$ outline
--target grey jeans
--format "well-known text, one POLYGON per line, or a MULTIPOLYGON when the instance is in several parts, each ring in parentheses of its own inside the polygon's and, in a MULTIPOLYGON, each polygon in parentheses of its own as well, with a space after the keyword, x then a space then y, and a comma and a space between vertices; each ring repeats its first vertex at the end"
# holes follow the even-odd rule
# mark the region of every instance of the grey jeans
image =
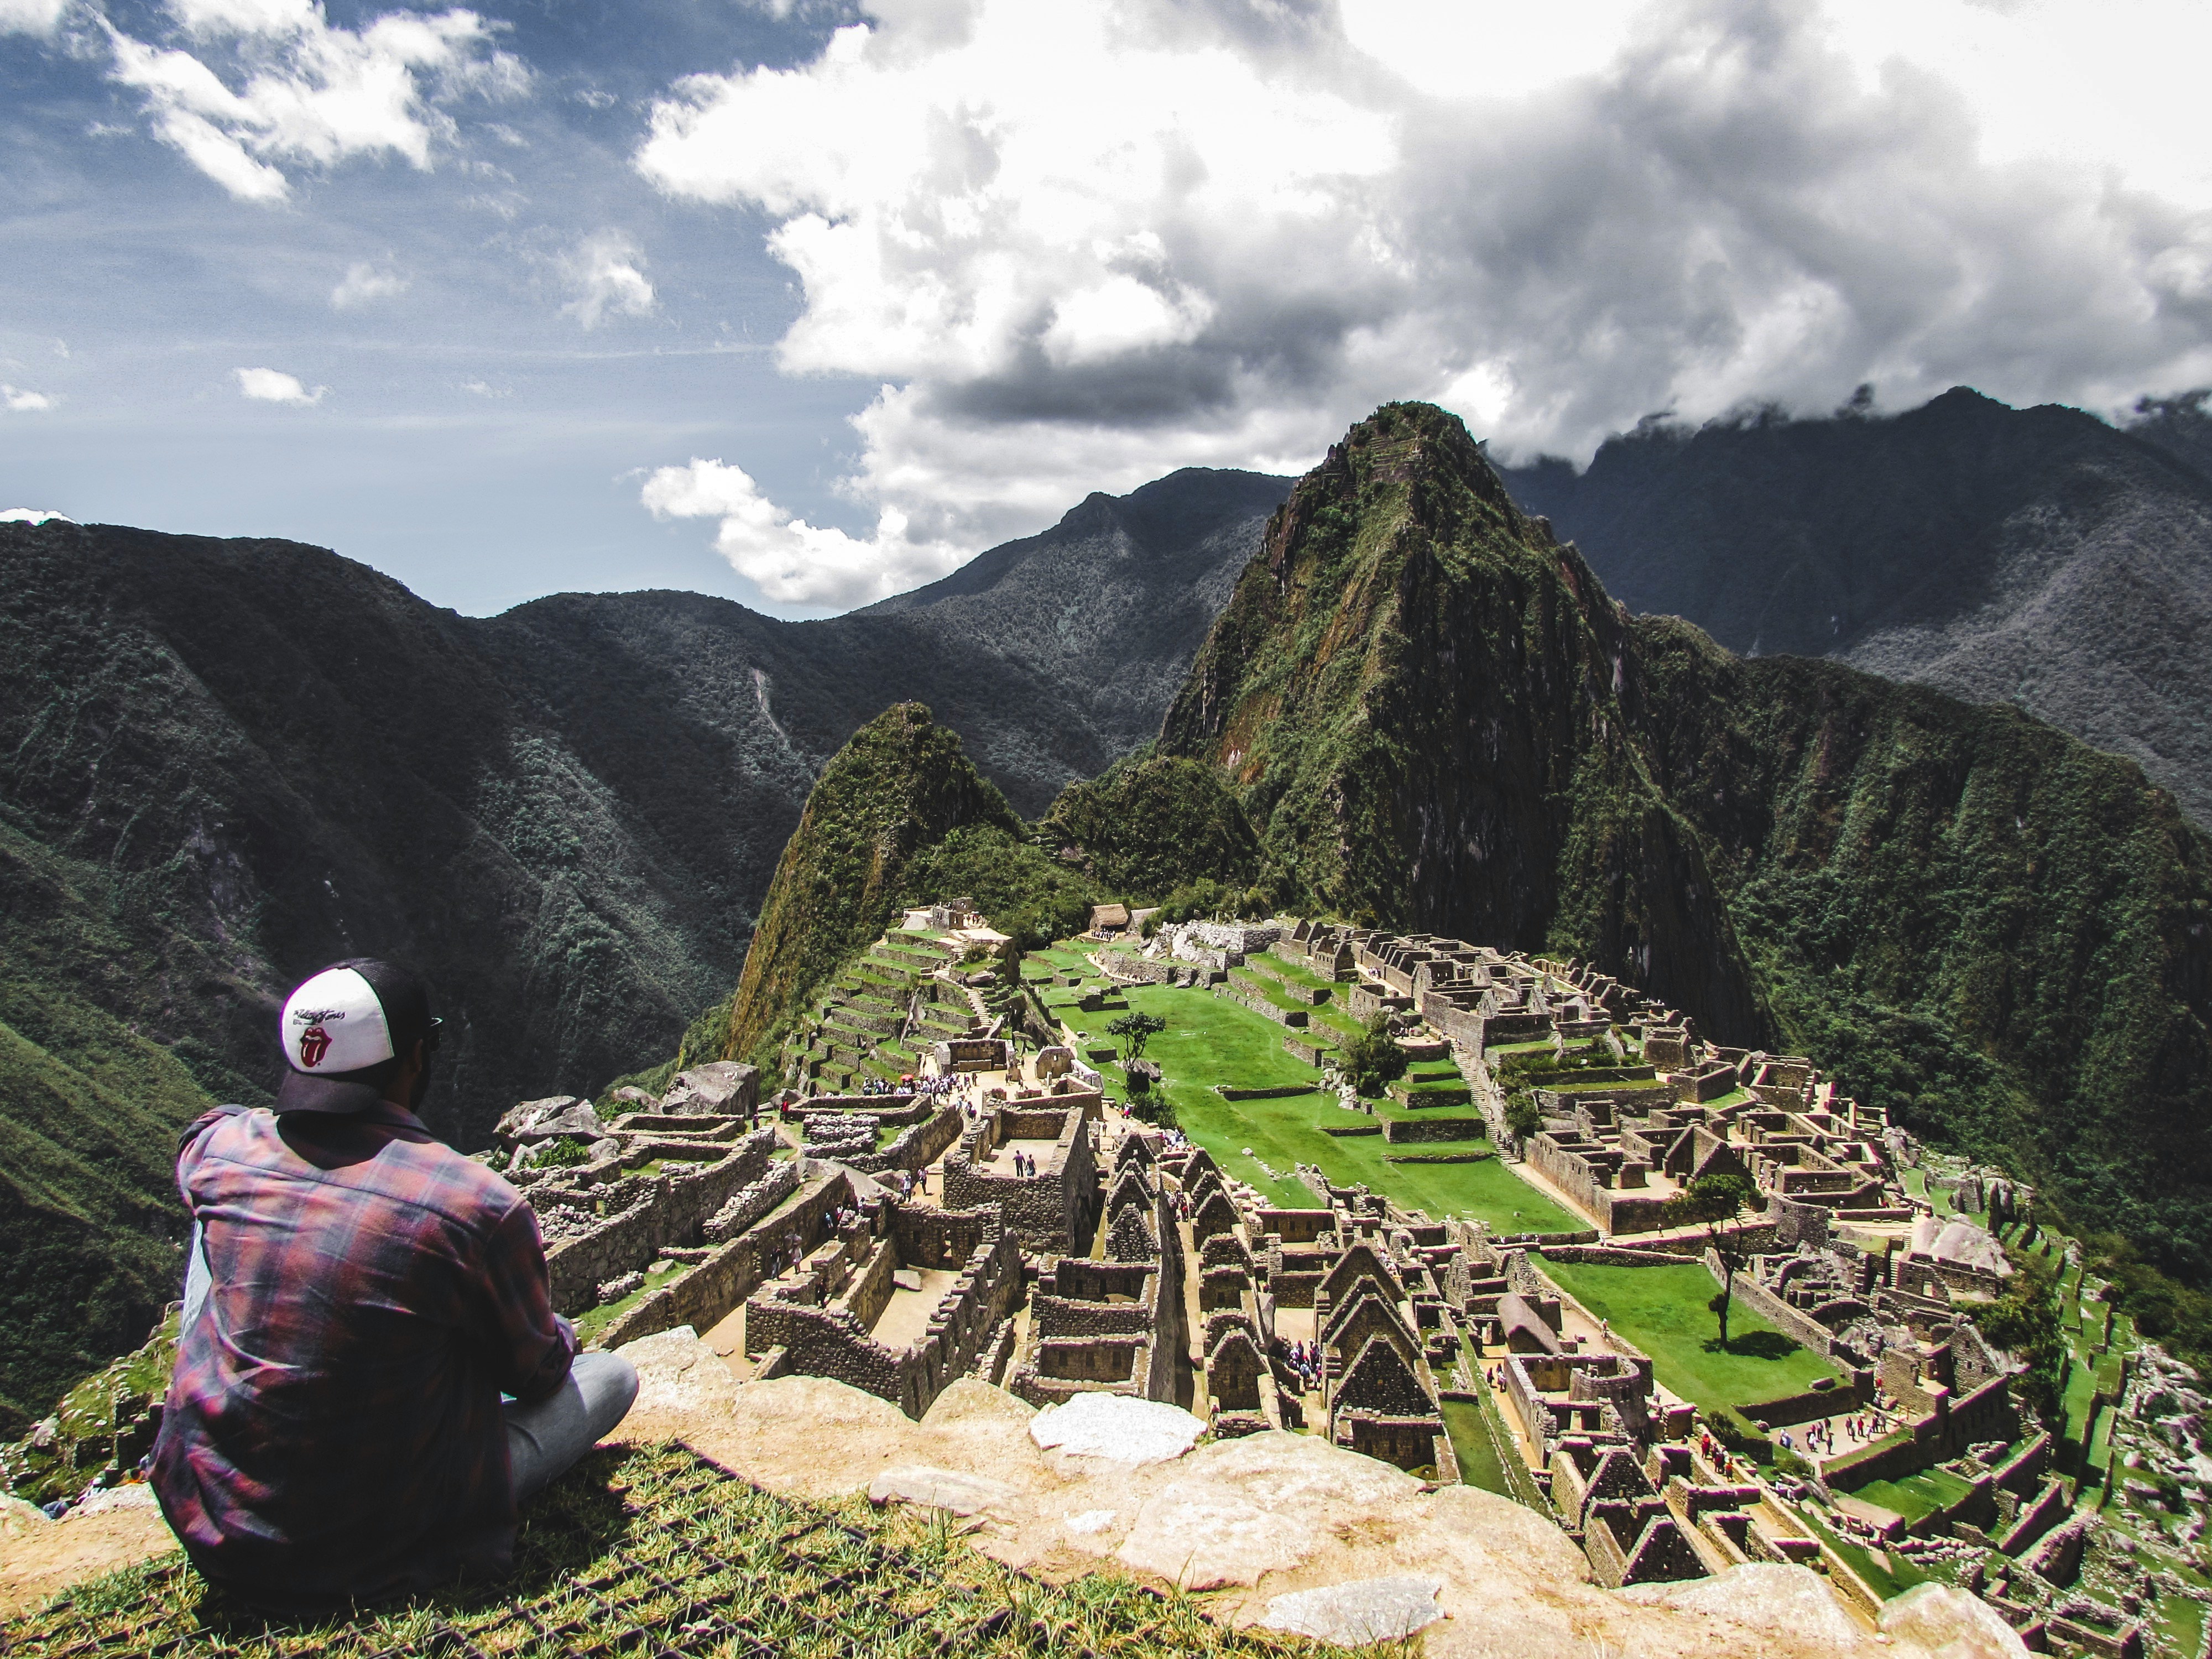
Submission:
POLYGON ((507 1400, 505 1408, 513 1485, 517 1502, 526 1499, 568 1468, 626 1416, 638 1391, 638 1376, 629 1362, 616 1355, 597 1351, 578 1353, 561 1389, 545 1400, 526 1407, 507 1400))

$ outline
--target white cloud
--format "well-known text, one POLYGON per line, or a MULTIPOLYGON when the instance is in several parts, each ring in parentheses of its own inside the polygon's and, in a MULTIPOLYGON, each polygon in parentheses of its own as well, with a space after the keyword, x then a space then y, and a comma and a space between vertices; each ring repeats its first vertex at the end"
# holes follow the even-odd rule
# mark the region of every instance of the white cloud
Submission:
POLYGON ((71 523, 76 521, 53 510, 15 507, 0 511, 0 523, 18 522, 37 525, 52 520, 71 523))
POLYGON ((0 34, 23 33, 42 36, 52 36, 58 28, 71 0, 0 0, 0 34))
POLYGON ((388 267, 380 268, 363 261, 350 264, 343 279, 332 289, 329 300, 333 309, 346 310, 377 299, 396 296, 409 289, 410 280, 388 267))
POLYGON ((493 27, 469 10, 386 13, 356 31, 331 26, 316 0, 168 0, 168 9, 190 47, 160 47, 127 35, 103 20, 112 52, 110 77, 143 94, 155 133, 237 198, 264 202, 283 201, 290 192, 284 164, 326 167, 356 155, 398 155, 419 169, 430 167, 433 144, 453 137, 455 124, 437 105, 471 91, 497 97, 520 91, 529 74, 518 59, 491 46, 493 27))
POLYGON ((512 388, 494 386, 483 379, 470 379, 460 383, 459 389, 472 395, 487 398, 503 398, 512 395, 512 388))
POLYGON ((562 314, 575 317, 586 330, 595 329, 609 313, 635 316, 650 315, 657 307, 654 289, 641 270, 646 262, 642 248, 634 238, 620 230, 603 230, 587 236, 560 261, 562 277, 576 297, 562 307, 562 314))
POLYGON ((246 399, 304 407, 319 404, 329 392, 328 386, 316 386, 311 392, 298 378, 289 374, 264 368, 240 368, 232 371, 241 393, 246 399))
POLYGON ((658 518, 714 518, 720 520, 715 548, 738 574, 752 580, 770 600, 784 604, 851 605, 893 593, 938 573, 954 550, 908 538, 907 524, 896 510, 884 513, 874 537, 860 540, 834 528, 820 528, 785 513, 763 496, 750 475, 718 459, 693 459, 686 466, 665 466, 653 472, 641 489, 641 503, 658 518))
POLYGON ((58 399, 51 395, 0 383, 0 402, 9 411, 21 413, 49 411, 56 406, 58 399))
MULTIPOLYGON (((1425 396, 1462 410, 1508 455, 1544 447, 1577 454, 1654 409, 1700 419, 1755 398, 1825 410, 1866 380, 1894 407, 1966 380, 1998 397, 2112 406, 2142 391, 2212 380, 2212 198, 2188 182, 2209 154, 2194 136, 2153 167, 2150 146, 2069 115, 2037 154, 2018 113, 1997 119, 2007 74, 2103 27, 2037 7, 2005 17, 1961 1, 1611 0, 1549 12, 1499 0, 897 0, 798 67, 691 77, 655 106, 638 169, 669 196, 765 215, 770 249, 800 281, 804 306, 778 346, 787 373, 867 375, 884 390, 856 422, 864 452, 846 489, 895 532, 822 544, 792 529, 747 478, 726 530, 788 591, 859 592, 1039 525, 1091 488, 1123 488, 1187 463, 1297 468, 1381 400, 1425 396), (1947 61, 1976 42, 1994 58, 1947 61)), ((2196 131, 2189 70, 2212 48, 2212 10, 2166 9, 2162 38, 2130 0, 2115 0, 2132 52, 2158 57, 2165 131, 2196 131)), ((2118 130, 2126 53, 2096 53, 2118 130)))

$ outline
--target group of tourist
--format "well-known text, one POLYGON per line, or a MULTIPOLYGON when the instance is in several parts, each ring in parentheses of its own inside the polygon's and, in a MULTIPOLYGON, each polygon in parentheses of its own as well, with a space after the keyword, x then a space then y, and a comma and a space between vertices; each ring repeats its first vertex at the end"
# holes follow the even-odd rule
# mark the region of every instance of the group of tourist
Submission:
MULTIPOLYGON (((1828 1421, 1816 1421, 1804 1426, 1802 1449, 1786 1431, 1778 1437, 1783 1448, 1819 1455, 1832 1455, 1838 1449, 1835 1428, 1828 1421)), ((1852 1414, 1842 1419, 1844 1434, 1850 1441, 1864 1443, 1875 1437, 1881 1427, 1873 1413, 1852 1414)))
POLYGON ((1037 1172, 1037 1164, 1035 1158, 1017 1149, 1012 1154, 1016 1173, 1018 1176, 1026 1177, 1034 1176, 1037 1172))
POLYGON ((1322 1372, 1322 1354, 1317 1342, 1298 1341, 1289 1344, 1283 1352, 1285 1362, 1298 1379, 1302 1391, 1310 1392, 1319 1388, 1322 1372))

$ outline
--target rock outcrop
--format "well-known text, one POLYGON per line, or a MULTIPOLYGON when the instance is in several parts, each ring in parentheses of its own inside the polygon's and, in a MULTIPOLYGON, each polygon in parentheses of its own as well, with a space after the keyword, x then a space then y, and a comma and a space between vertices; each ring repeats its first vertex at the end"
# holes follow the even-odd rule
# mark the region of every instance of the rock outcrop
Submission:
MULTIPOLYGON (((738 1385, 715 1353, 684 1327, 624 1346, 641 1383, 634 1410, 613 1438, 636 1443, 675 1436, 736 1476, 816 1501, 865 1494, 876 1504, 911 1504, 965 1517, 973 1545, 1006 1564, 1055 1583, 1102 1570, 1212 1593, 1211 1616, 1349 1644, 1419 1635, 1429 1659, 1553 1659, 1567 1653, 1621 1653, 1656 1659, 2014 1659, 2026 1650, 1989 1608, 1965 1592, 1925 1584, 1885 1608, 1879 1635, 1847 1610, 1820 1576, 1801 1566, 1749 1565, 1707 1580, 1611 1592, 1593 1583, 1583 1556, 1557 1528, 1533 1511, 1471 1486, 1430 1490, 1411 1475, 1314 1437, 1276 1431, 1195 1447, 1154 1401, 1092 1395, 1043 1413, 974 1377, 955 1382, 918 1423, 886 1401, 828 1379, 798 1376, 738 1385)), ((0 1616, 21 1610, 73 1583, 174 1547, 144 1488, 131 1488, 124 1504, 58 1523, 9 1510, 0 1571, 0 1616)))
MULTIPOLYGON (((1807 1568, 1758 1565, 1693 1583, 1611 1593, 1593 1583, 1583 1556, 1553 1524, 1504 1498, 1465 1486, 1428 1492, 1418 1479, 1311 1436, 1268 1431, 1141 1463, 1039 1444, 1042 1413, 972 1377, 953 1383, 918 1424, 888 1402, 823 1378, 788 1377, 742 1386, 726 1413, 669 1413, 645 1392, 623 1438, 678 1432, 706 1456, 769 1488, 818 1500, 865 1493, 877 1502, 922 1504, 967 1517, 974 1545, 1006 1563, 1055 1582, 1103 1569, 1212 1592, 1216 1617, 1342 1641, 1381 1639, 1418 1630, 1430 1659, 1553 1659, 1565 1653, 1610 1652, 1664 1659, 1944 1659, 1966 1614, 1933 1607, 1882 1638, 1845 1609, 1821 1577, 1807 1568)), ((1115 1398, 1082 1408, 1097 1445, 1125 1448, 1152 1428, 1152 1402, 1115 1398)))
POLYGON ((501 1116, 495 1130, 495 1139, 503 1147, 535 1145, 562 1137, 572 1137, 589 1143, 605 1139, 608 1132, 590 1102, 574 1096, 557 1096, 520 1103, 501 1116))
POLYGON ((739 1115, 750 1114, 758 1103, 759 1070, 748 1063, 729 1060, 710 1062, 676 1073, 657 1105, 661 1112, 672 1115, 739 1115))

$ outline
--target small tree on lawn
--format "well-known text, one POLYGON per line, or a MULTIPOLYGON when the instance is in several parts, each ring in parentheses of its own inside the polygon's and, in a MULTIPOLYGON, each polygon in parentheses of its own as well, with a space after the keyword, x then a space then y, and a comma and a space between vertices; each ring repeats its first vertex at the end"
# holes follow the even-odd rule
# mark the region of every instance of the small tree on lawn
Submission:
POLYGON ((1666 1216, 1669 1224, 1704 1224, 1706 1229, 1709 1245, 1723 1267, 1723 1286, 1707 1305, 1717 1315, 1721 1348, 1729 1347, 1729 1322, 1735 1277, 1752 1255, 1740 1229, 1729 1225, 1757 1201, 1757 1188, 1748 1178, 1737 1174, 1717 1173, 1698 1176, 1667 1203, 1666 1216))
POLYGON ((1389 1031, 1387 1015, 1378 1014, 1369 1022, 1364 1034, 1344 1046, 1342 1062, 1358 1095, 1374 1098, 1386 1092, 1389 1083, 1404 1075, 1410 1064, 1408 1056, 1389 1031))
POLYGON ((1120 1041, 1125 1066, 1141 1057, 1150 1036, 1168 1029, 1165 1017, 1138 1012, 1133 1012, 1116 1018, 1107 1025, 1107 1031, 1120 1041))

